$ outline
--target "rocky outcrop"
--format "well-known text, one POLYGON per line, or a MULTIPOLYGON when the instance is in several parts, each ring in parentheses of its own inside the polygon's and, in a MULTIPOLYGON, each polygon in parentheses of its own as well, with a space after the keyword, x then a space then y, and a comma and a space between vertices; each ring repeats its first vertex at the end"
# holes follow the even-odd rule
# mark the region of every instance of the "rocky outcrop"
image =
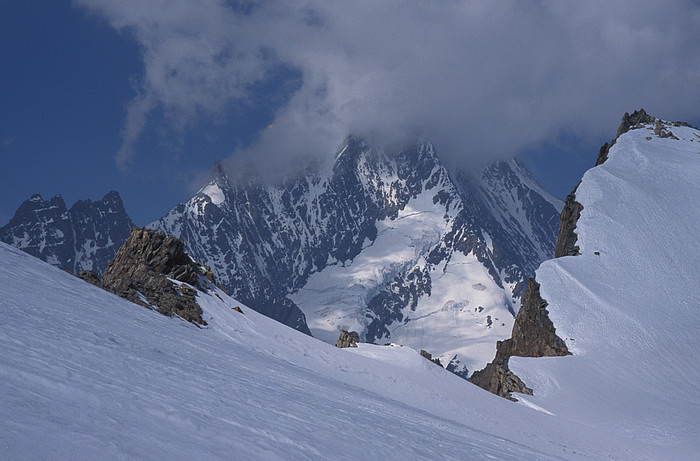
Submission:
MULTIPOLYGON (((520 378, 509 370, 508 365, 508 357, 504 358, 497 353, 496 358, 483 369, 475 372, 468 380, 474 384, 494 394, 512 401, 518 401, 512 395, 513 392, 529 395, 533 395, 532 389, 528 388, 520 378)), ((498 342, 499 349, 502 342, 498 342)))
MULTIPOLYGON (((197 304, 195 296, 196 292, 195 287, 201 290, 207 290, 207 280, 212 281, 213 277, 207 270, 193 261, 184 251, 184 244, 179 240, 148 229, 133 228, 129 237, 108 266, 99 284, 103 288, 135 303, 156 310, 164 315, 177 316, 198 325, 207 325, 202 316, 202 308, 197 304)), ((89 281, 95 277, 85 273, 83 278, 89 281)))
POLYGON ((103 288, 101 282, 99 275, 95 271, 83 270, 78 274, 78 277, 87 282, 98 287, 103 288))
POLYGON ((668 138, 676 140, 680 139, 669 130, 667 129, 664 123, 660 120, 656 120, 656 123, 654 129, 654 133, 660 138, 668 138))
POLYGON ((519 311, 514 324, 511 338, 502 342, 503 352, 511 356, 532 357, 571 355, 564 341, 556 335, 556 330, 548 314, 546 301, 540 296, 540 284, 532 277, 529 281, 521 309, 519 311))
POLYGON ((518 312, 512 332, 511 338, 497 343, 497 351, 495 359, 483 369, 474 373, 469 381, 491 392, 507 399, 515 400, 510 393, 515 392, 532 395, 532 391, 514 374, 508 369, 508 361, 511 356, 529 357, 560 356, 571 355, 563 340, 556 335, 556 330, 548 315, 547 303, 540 295, 540 286, 535 279, 530 278, 528 284, 522 306, 518 312))
POLYGON ((341 348, 357 347, 357 343, 359 342, 359 334, 354 331, 350 331, 342 330, 336 343, 336 347, 341 348))

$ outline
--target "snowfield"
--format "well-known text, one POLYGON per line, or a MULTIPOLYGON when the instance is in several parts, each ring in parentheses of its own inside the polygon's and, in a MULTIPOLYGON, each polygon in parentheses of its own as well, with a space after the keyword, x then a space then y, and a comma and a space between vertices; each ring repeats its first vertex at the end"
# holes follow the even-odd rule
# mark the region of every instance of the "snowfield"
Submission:
POLYGON ((581 425, 572 418, 558 418, 496 397, 434 365, 407 347, 362 345, 356 349, 339 349, 274 322, 219 292, 199 295, 210 328, 200 329, 184 321, 168 318, 112 295, 6 245, 0 243, 0 310, 3 318, 0 339, 0 459, 18 459, 414 459, 652 459, 660 455, 653 445, 581 425), (233 310, 240 305, 244 315, 233 310))

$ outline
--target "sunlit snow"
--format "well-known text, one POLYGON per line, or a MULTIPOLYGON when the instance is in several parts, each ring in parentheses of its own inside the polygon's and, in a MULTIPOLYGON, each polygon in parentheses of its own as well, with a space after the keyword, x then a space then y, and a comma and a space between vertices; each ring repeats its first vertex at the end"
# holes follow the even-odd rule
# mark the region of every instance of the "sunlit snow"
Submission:
POLYGON ((700 363, 697 358, 700 347, 700 303, 700 200, 700 132, 686 127, 670 127, 679 140, 657 138, 650 128, 633 130, 618 139, 605 163, 587 172, 575 195, 584 208, 576 228, 581 255, 546 261, 537 272, 543 298, 547 300, 551 319, 574 355, 563 358, 531 359, 511 358, 511 368, 535 391, 528 401, 562 418, 573 419, 601 428, 620 437, 629 437, 670 450, 662 459, 696 459, 700 451, 700 363))

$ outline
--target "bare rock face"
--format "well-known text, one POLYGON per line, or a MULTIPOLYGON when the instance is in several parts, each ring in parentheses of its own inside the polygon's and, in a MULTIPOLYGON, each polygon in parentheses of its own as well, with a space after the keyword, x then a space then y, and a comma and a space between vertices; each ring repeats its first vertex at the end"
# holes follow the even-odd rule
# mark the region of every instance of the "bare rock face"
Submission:
MULTIPOLYGON (((512 401, 517 401, 511 393, 516 392, 528 395, 533 395, 532 389, 528 388, 520 378, 509 370, 508 365, 508 359, 499 358, 497 353, 497 358, 486 366, 483 370, 476 371, 468 380, 474 384, 494 394, 512 401)), ((497 344, 500 348, 501 341, 497 344)))
POLYGON ((584 207, 576 200, 575 193, 578 186, 567 196, 564 207, 560 215, 559 228, 557 240, 555 247, 555 258, 566 256, 575 256, 581 254, 577 243, 577 236, 575 232, 576 224, 584 207))
POLYGON ((547 302, 540 296, 540 286, 535 279, 528 279, 528 284, 522 307, 519 311, 514 324, 511 338, 503 342, 505 347, 511 348, 505 352, 512 356, 532 357, 571 355, 564 341, 556 335, 556 330, 548 315, 547 302))
POLYGON ((100 280, 99 276, 96 272, 87 270, 82 270, 78 275, 78 277, 85 281, 101 288, 102 288, 101 280, 100 280))
POLYGON ((557 336, 555 328, 549 317, 546 309, 547 303, 541 296, 539 290, 540 286, 535 279, 530 278, 528 284, 522 306, 517 315, 513 328, 511 338, 497 343, 497 351, 495 359, 483 369, 474 373, 469 381, 495 394, 510 400, 515 400, 510 393, 515 392, 532 395, 532 390, 525 385, 522 380, 509 370, 508 361, 511 356, 529 357, 560 356, 571 355, 563 340, 557 336))
MULTIPOLYGON (((154 309, 165 315, 178 316, 197 325, 207 325, 202 316, 202 311, 195 298, 196 291, 192 286, 206 291, 205 283, 200 283, 200 276, 210 279, 211 275, 207 273, 184 252, 184 244, 179 240, 148 229, 133 228, 129 237, 108 266, 99 284, 103 288, 137 304, 154 309)), ((83 279, 92 279, 88 273, 83 279)))
POLYGON ((359 334, 354 331, 350 331, 342 330, 336 343, 336 347, 341 348, 357 347, 357 343, 359 342, 359 334))

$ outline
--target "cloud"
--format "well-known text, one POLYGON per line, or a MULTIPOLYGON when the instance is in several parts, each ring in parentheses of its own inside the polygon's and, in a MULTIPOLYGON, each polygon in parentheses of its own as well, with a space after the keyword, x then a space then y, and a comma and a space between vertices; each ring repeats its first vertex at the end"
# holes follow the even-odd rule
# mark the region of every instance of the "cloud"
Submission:
POLYGON ((700 114, 698 83, 700 79, 700 6, 693 1, 619 2, 500 1, 358 0, 347 2, 326 0, 270 1, 108 0, 75 0, 76 4, 107 18, 111 26, 132 36, 141 45, 144 72, 127 115, 119 161, 126 162, 134 155, 133 148, 154 109, 161 110, 174 130, 184 130, 203 117, 212 117, 234 107, 255 103, 257 87, 281 66, 298 72, 300 84, 277 111, 273 125, 260 134, 257 142, 235 153, 236 158, 259 159, 284 167, 299 163, 299 158, 331 154, 347 134, 369 136, 382 142, 396 141, 408 133, 423 132, 451 162, 465 166, 511 155, 566 131, 580 136, 611 137, 623 112, 643 107, 660 117, 697 119, 700 114))

